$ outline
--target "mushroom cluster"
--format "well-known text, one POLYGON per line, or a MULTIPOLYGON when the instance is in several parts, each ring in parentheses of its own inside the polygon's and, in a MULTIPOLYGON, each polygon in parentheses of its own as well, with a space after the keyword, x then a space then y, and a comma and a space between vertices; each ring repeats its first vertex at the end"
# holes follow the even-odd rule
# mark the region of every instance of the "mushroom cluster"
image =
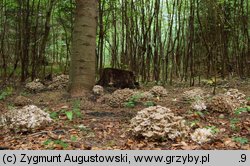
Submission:
POLYGON ((191 134, 191 138, 193 141, 199 143, 197 144, 202 144, 207 142, 210 141, 213 136, 211 129, 201 128, 197 128, 199 129, 196 129, 194 133, 191 134))
POLYGON ((235 101, 240 103, 241 105, 245 105, 247 103, 246 96, 246 95, 238 91, 240 90, 237 89, 230 89, 224 94, 228 96, 233 100, 235 100, 235 101))
POLYGON ((111 96, 110 94, 108 101, 108 105, 110 105, 112 107, 122 107, 124 103, 124 102, 129 101, 134 94, 134 91, 130 89, 126 88, 127 89, 119 89, 113 92, 111 96))
POLYGON ((223 113, 231 113, 236 109, 240 107, 240 103, 232 99, 230 98, 232 97, 223 94, 219 94, 219 95, 214 96, 210 101, 209 100, 207 105, 209 110, 216 112, 223 113))
POLYGON ((201 100, 197 100, 193 102, 192 101, 191 107, 193 110, 198 111, 202 111, 207 109, 207 107, 205 101, 201 100))
POLYGON ((17 106, 24 106, 28 105, 32 103, 32 100, 24 96, 17 96, 14 101, 14 105, 17 106))
POLYGON ((153 106, 144 109, 138 112, 136 116, 131 121, 130 127, 132 128, 130 130, 134 136, 139 137, 144 137, 145 139, 152 140, 160 140, 165 138, 173 140, 177 138, 182 138, 188 135, 188 131, 189 129, 185 123, 185 121, 182 117, 174 115, 174 113, 168 108, 167 108, 160 106, 153 106))
POLYGON ((63 75, 59 75, 53 78, 53 81, 49 83, 48 88, 48 89, 53 90, 58 89, 62 89, 68 86, 69 78, 69 76, 67 75, 61 74, 63 75))
POLYGON ((44 90, 45 88, 45 86, 41 83, 39 79, 37 79, 33 81, 26 84, 25 87, 28 91, 33 92, 40 92, 44 90))
POLYGON ((100 96, 104 94, 104 88, 103 87, 99 85, 95 85, 92 90, 92 92, 95 94, 93 95, 97 95, 100 96))
POLYGON ((7 128, 16 132, 21 132, 32 131, 38 129, 40 129, 44 127, 52 121, 48 113, 45 112, 36 106, 34 105, 29 105, 19 109, 10 110, 4 114, 1 118, 1 125, 7 128))
POLYGON ((184 92, 183 96, 183 100, 191 101, 202 100, 203 100, 204 96, 204 92, 203 90, 199 88, 197 88, 184 92))
POLYGON ((166 94, 168 94, 166 89, 162 86, 153 86, 149 92, 155 96, 163 97, 168 95, 166 94))

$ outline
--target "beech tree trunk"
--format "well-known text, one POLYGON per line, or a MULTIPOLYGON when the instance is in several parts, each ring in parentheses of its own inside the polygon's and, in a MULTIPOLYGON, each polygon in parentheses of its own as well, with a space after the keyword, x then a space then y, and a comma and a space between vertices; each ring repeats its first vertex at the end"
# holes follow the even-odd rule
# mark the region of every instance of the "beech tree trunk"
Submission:
POLYGON ((69 94, 73 97, 77 97, 82 96, 88 91, 95 85, 95 75, 96 55, 95 57, 96 51, 96 36, 97 18, 97 14, 98 0, 76 0, 76 6, 75 19, 73 36, 72 47, 72 51, 70 69, 69 94))

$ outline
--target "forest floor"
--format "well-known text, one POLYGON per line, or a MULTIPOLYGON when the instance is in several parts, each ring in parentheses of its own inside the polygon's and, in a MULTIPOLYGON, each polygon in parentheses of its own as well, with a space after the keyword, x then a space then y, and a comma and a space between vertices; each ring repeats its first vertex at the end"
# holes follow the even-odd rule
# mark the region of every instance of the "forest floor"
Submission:
MULTIPOLYGON (((155 141, 149 141, 132 137, 128 131, 130 122, 137 112, 146 107, 143 105, 138 105, 133 108, 113 108, 106 104, 96 102, 86 98, 82 99, 76 99, 80 101, 80 109, 82 117, 76 117, 71 120, 65 115, 65 110, 73 110, 75 99, 67 99, 66 90, 62 90, 46 91, 38 93, 30 93, 24 92, 20 89, 4 101, 0 101, 0 105, 6 108, 12 105, 15 98, 20 94, 24 95, 32 100, 34 105, 46 110, 54 117, 54 121, 48 126, 39 131, 31 133, 15 133, 9 130, 5 129, 0 132, 0 147, 6 147, 10 149, 31 149, 35 150, 42 149, 84 149, 88 150, 111 149, 167 149, 172 150, 181 149, 186 150, 203 149, 201 150, 212 149, 246 149, 250 150, 249 142, 250 138, 250 113, 246 112, 239 115, 226 115, 222 119, 219 113, 209 112, 208 111, 203 114, 190 110, 190 103, 179 100, 180 96, 186 91, 195 87, 189 87, 185 84, 177 83, 172 86, 167 86, 168 96, 159 98, 156 104, 169 108, 177 115, 183 117, 191 127, 191 133, 196 128, 209 126, 218 131, 216 137, 207 143, 202 144, 198 144, 192 141, 190 137, 185 140, 166 140, 161 142, 155 141)), ((250 81, 233 80, 227 83, 227 87, 237 88, 248 97, 250 96, 250 81)), ((200 87, 207 93, 212 94, 213 87, 208 85, 200 87)), ((217 87, 217 93, 223 91, 223 84, 217 87)), ((141 89, 148 89, 151 87, 146 86, 141 89)))

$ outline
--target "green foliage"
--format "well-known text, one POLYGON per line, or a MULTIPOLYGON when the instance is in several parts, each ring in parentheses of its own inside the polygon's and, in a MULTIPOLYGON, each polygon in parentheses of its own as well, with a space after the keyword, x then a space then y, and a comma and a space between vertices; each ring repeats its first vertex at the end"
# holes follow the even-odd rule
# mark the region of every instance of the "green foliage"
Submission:
POLYGON ((61 74, 63 70, 63 68, 58 64, 59 65, 46 66, 45 69, 46 73, 50 73, 51 72, 56 75, 59 74, 61 74))
POLYGON ((125 107, 132 108, 134 108, 138 102, 138 101, 141 97, 141 94, 135 94, 137 95, 133 95, 129 100, 129 101, 124 103, 125 107))
POLYGON ((80 108, 80 101, 78 101, 80 100, 74 101, 72 110, 68 110, 70 111, 63 109, 58 112, 51 112, 50 114, 50 118, 54 119, 54 120, 58 119, 60 115, 66 115, 67 119, 71 121, 75 118, 82 118, 82 114, 80 108))
POLYGON ((65 149, 68 147, 68 144, 65 142, 61 140, 56 140, 55 139, 54 144, 57 144, 61 146, 65 149))
POLYGON ((199 120, 195 120, 190 122, 190 127, 194 127, 199 125, 198 124, 201 122, 199 120))
POLYGON ((59 118, 59 114, 56 112, 51 112, 50 114, 50 118, 53 119, 54 119, 54 120, 59 118))
POLYGON ((73 111, 68 111, 64 113, 66 114, 66 115, 69 120, 72 121, 73 119, 73 111))
POLYGON ((75 136, 71 136, 71 141, 73 142, 75 142, 79 139, 75 136))
POLYGON ((204 113, 201 111, 197 111, 194 113, 200 117, 205 117, 204 113))
POLYGON ((125 105, 124 103, 125 107, 130 108, 134 108, 136 105, 137 104, 133 101, 127 101, 129 102, 125 102, 125 105))
POLYGON ((240 121, 238 118, 234 118, 230 120, 230 126, 232 130, 237 131, 240 129, 237 127, 237 123, 241 122, 240 121))
POLYGON ((77 100, 73 102, 73 107, 71 111, 64 111, 65 115, 67 116, 68 120, 72 121, 74 118, 82 118, 82 114, 80 108, 80 100, 77 100))
POLYGON ((235 124, 239 122, 240 120, 238 118, 234 118, 230 120, 230 123, 235 124))
POLYGON ((212 134, 216 134, 219 133, 219 129, 215 126, 206 126, 208 127, 204 127, 211 130, 212 134))
POLYGON ((80 110, 79 108, 79 110, 77 109, 78 110, 73 110, 73 113, 77 116, 75 117, 82 118, 82 114, 80 110))
POLYGON ((49 139, 45 141, 44 140, 43 145, 44 145, 48 147, 49 149, 53 149, 54 144, 55 145, 59 145, 65 149, 68 147, 68 144, 65 142, 59 139, 60 140, 53 140, 49 139))
POLYGON ((80 100, 76 100, 75 102, 74 100, 73 106, 73 110, 72 111, 74 115, 78 118, 82 118, 82 114, 80 108, 80 100))
POLYGON ((248 144, 249 140, 247 138, 239 137, 233 137, 233 139, 234 141, 239 143, 243 145, 248 144))
POLYGON ((144 106, 149 107, 157 105, 152 101, 146 101, 144 104, 144 106))
MULTIPOLYGON (((188 77, 189 73, 182 73, 186 70, 176 70, 179 64, 174 62, 173 57, 168 61, 161 61, 161 54, 165 51, 175 52, 178 61, 183 63, 182 69, 190 67, 188 62, 192 60, 198 70, 193 75, 198 75, 203 76, 207 74, 205 70, 218 66, 218 70, 222 70, 223 49, 219 49, 219 46, 226 46, 227 54, 227 62, 238 61, 244 60, 247 54, 243 54, 245 50, 236 48, 245 48, 244 44, 248 37, 246 34, 249 28, 249 24, 246 25, 247 20, 249 1, 244 1, 238 2, 222 0, 212 1, 186 1, 182 3, 178 3, 174 0, 170 0, 165 3, 162 1, 154 1, 158 3, 152 3, 149 1, 128 1, 100 0, 100 12, 99 25, 97 28, 98 57, 102 52, 103 58, 102 66, 108 66, 113 67, 113 58, 118 60, 116 65, 126 69, 133 68, 131 64, 136 67, 141 66, 141 61, 138 61, 137 54, 134 56, 130 56, 131 53, 138 53, 138 48, 142 50, 141 59, 147 59, 151 51, 153 60, 146 63, 145 69, 136 71, 143 71, 148 78, 146 80, 152 78, 154 74, 162 75, 156 83, 160 84, 166 81, 164 77, 168 78, 171 75, 177 73, 173 77, 182 75, 188 77), (218 65, 214 63, 215 66, 206 66, 211 64, 211 58, 206 54, 207 46, 214 46, 218 51, 218 65), (199 56, 193 56, 186 58, 185 53, 191 48, 184 42, 192 37, 193 50, 198 51, 199 56), (166 77, 163 70, 157 70, 153 74, 151 70, 155 62, 160 62, 157 67, 161 69, 165 68, 168 71, 166 77), (169 48, 173 40, 176 44, 173 50, 163 50, 164 47, 169 48), (200 37, 200 31, 206 40, 206 45, 203 44, 203 38, 200 37), (223 40, 219 40, 226 31, 227 37, 223 40), (242 57, 234 56, 236 51, 237 55, 245 55, 242 57), (192 22, 186 15, 194 18, 192 22), (126 18, 131 18, 128 25, 126 18), (133 33, 133 38, 126 38, 133 33), (145 34, 153 34, 150 38, 145 34), (130 48, 129 52, 123 49, 130 48), (190 12, 191 8, 195 11, 190 12), (116 30, 122 27, 122 30, 116 30), (157 32, 160 32, 160 38, 157 32), (138 42, 130 42, 134 40, 138 42), (160 40, 155 41, 156 38, 160 40)), ((22 22, 22 17, 18 17, 21 8, 24 16, 28 14, 32 11, 32 17, 28 20, 28 24, 20 27, 29 30, 24 32, 30 34, 30 39, 26 43, 28 48, 31 48, 32 52, 28 58, 32 61, 37 59, 38 52, 33 54, 33 49, 40 52, 39 48, 43 45, 44 33, 43 34, 46 21, 46 15, 50 6, 48 1, 41 1, 36 0, 25 3, 19 3, 19 1, 2 1, 0 18, 4 18, 4 21, 0 27, 0 31, 3 35, 3 54, 6 54, 7 76, 11 73, 15 67, 14 75, 20 76, 20 65, 15 66, 16 59, 18 59, 16 52, 20 47, 17 43, 22 40, 23 33, 19 34, 20 29, 15 26, 22 22), (7 31, 3 25, 8 25, 7 31)), ((50 71, 57 73, 67 70, 68 62, 66 63, 71 52, 69 49, 72 42, 72 36, 74 17, 76 2, 71 0, 65 0, 61 1, 54 1, 52 13, 49 22, 52 22, 49 35, 46 42, 45 54, 49 63, 56 63, 46 67, 46 73, 50 71)), ((215 78, 203 81, 207 85, 215 85, 215 78)), ((225 71, 228 67, 224 66, 225 71)))
POLYGON ((49 139, 45 141, 44 140, 43 145, 47 146, 53 142, 51 139, 49 139))
POLYGON ((246 106, 248 107, 239 108, 235 110, 235 114, 237 115, 241 115, 239 114, 246 112, 250 112, 250 106, 246 106))
POLYGON ((133 95, 130 100, 131 101, 138 102, 138 101, 142 96, 142 94, 138 93, 140 94, 133 95))
POLYGON ((2 91, 0 93, 0 101, 3 100, 7 99, 5 98, 9 96, 13 93, 13 88, 11 87, 7 87, 2 91))

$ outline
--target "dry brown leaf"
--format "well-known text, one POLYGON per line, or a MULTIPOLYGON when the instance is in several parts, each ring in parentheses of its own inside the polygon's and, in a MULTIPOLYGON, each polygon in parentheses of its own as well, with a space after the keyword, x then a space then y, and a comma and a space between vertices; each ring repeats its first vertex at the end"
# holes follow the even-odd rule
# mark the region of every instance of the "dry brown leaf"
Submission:
POLYGON ((235 142, 232 142, 234 141, 230 138, 227 138, 223 140, 224 145, 228 147, 236 147, 237 146, 235 142))
POLYGON ((245 145, 241 147, 243 151, 244 150, 250 150, 250 145, 248 144, 246 145, 245 145))
POLYGON ((92 147, 91 150, 104 150, 102 148, 96 147, 92 147))
POLYGON ((182 146, 181 149, 186 150, 194 150, 198 148, 198 146, 196 145, 192 145, 188 146, 182 146))

